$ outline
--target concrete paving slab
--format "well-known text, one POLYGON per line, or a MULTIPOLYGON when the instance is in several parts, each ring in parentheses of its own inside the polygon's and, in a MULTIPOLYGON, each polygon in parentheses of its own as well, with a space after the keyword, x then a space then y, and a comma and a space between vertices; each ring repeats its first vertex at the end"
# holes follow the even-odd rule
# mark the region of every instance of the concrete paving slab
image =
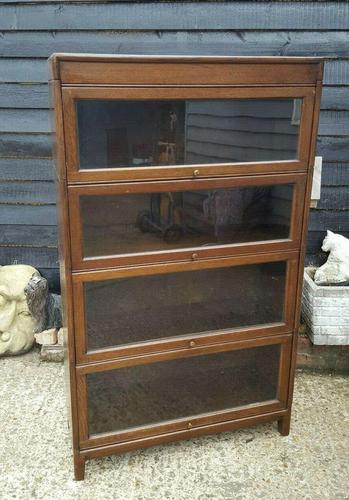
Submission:
POLYGON ((74 482, 69 431, 67 425, 62 364, 40 362, 38 350, 34 350, 21 357, 0 359, 0 499, 105 500, 109 499, 136 500, 173 499, 177 500, 236 499, 348 499, 349 457, 349 377, 297 371, 294 406, 290 437, 280 437, 274 424, 177 443, 87 462, 85 482, 74 482))

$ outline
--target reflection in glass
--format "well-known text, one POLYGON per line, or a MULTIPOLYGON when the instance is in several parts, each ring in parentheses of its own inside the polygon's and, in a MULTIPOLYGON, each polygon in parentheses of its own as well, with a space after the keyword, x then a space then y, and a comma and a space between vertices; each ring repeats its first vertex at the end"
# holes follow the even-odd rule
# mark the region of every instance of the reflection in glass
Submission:
POLYGON ((88 350, 146 341, 167 337, 278 322, 283 321, 286 267, 286 262, 251 264, 250 265, 132 277, 98 282, 84 282, 86 334, 88 350))
POLYGON ((80 206, 82 225, 83 253, 85 257, 93 257, 142 252, 176 249, 203 246, 238 243, 288 238, 289 234, 293 189, 292 185, 278 185, 243 188, 228 188, 174 192, 89 196, 80 196, 80 206))
POLYGON ((278 374, 280 353, 280 344, 253 348, 165 361, 146 365, 135 366, 87 375, 89 434, 95 434, 122 430, 144 425, 160 423, 164 421, 230 409, 248 404, 271 400, 277 397, 278 374))
POLYGON ((76 101, 78 129, 78 141, 81 169, 153 166, 160 165, 206 164, 240 162, 289 160, 297 159, 297 149, 302 99, 281 99, 185 100, 129 101, 107 100, 86 100, 80 99, 76 101))

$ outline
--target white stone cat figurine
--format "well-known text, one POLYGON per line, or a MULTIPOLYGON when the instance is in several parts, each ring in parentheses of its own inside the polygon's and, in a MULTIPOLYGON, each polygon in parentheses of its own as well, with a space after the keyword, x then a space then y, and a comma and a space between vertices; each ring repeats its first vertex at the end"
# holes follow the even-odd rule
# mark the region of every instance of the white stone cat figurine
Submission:
POLYGON ((349 284, 349 239, 339 234, 335 234, 327 229, 327 235, 323 241, 322 250, 325 252, 330 252, 326 263, 317 269, 314 276, 314 280, 317 285, 344 285, 349 284))

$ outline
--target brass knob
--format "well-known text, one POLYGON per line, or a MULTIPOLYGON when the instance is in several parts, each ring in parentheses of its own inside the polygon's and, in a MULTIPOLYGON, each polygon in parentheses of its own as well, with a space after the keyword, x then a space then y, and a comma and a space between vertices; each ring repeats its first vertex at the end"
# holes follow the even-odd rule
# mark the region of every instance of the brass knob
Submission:
POLYGON ((188 429, 191 429, 193 426, 194 425, 190 422, 189 421, 187 425, 188 429))
POLYGON ((198 169, 195 169, 193 172, 193 176, 195 177, 199 176, 200 172, 198 169))
POLYGON ((193 253, 192 256, 192 260, 197 260, 198 258, 198 254, 197 253, 193 253))
POLYGON ((189 342, 189 346, 191 347, 195 347, 196 346, 196 342, 193 340, 189 342))

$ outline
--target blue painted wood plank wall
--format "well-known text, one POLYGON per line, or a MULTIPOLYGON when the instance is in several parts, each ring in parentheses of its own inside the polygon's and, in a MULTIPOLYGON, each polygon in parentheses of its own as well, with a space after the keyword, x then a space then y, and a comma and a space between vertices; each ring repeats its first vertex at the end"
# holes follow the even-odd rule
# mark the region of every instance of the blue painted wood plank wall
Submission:
POLYGON ((325 76, 318 143, 318 154, 324 156, 322 197, 317 209, 312 210, 309 229, 308 260, 318 260, 321 241, 327 228, 349 236, 349 3, 345 1, 190 1, 157 2, 127 1, 66 1, 0 0, 0 265, 16 262, 32 264, 48 277, 52 288, 58 288, 56 217, 49 118, 47 57, 53 52, 77 52, 161 54, 260 55, 287 55, 322 56, 326 59, 325 76))

